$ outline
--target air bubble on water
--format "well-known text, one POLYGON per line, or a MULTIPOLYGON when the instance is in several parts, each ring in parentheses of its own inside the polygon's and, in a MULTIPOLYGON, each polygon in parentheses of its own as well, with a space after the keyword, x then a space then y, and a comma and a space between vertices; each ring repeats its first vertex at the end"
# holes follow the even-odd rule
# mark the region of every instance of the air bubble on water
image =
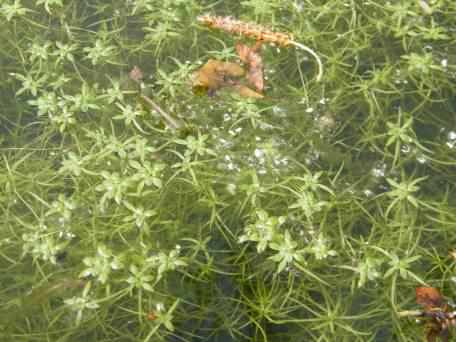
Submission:
POLYGON ((296 12, 302 12, 304 10, 304 6, 303 2, 300 2, 297 1, 293 2, 293 7, 295 8, 296 12))
POLYGON ((386 164, 384 163, 372 169, 372 174, 376 177, 384 177, 385 175, 386 164))
POLYGON ((272 109, 273 113, 279 117, 284 117, 285 115, 285 111, 282 107, 275 105, 272 109))
POLYGON ((274 165, 279 166, 283 165, 284 166, 288 165, 288 160, 285 156, 284 158, 278 158, 273 160, 274 165))
POLYGON ((411 150, 410 146, 406 144, 405 144, 401 146, 401 151, 404 153, 409 153, 411 150))
POLYGON ((416 159, 418 163, 423 164, 424 164, 428 161, 426 157, 422 154, 421 154, 419 155, 418 155, 416 159))
POLYGON ((228 170, 229 170, 231 171, 236 169, 236 167, 234 163, 230 162, 226 165, 226 166, 228 170))
POLYGON ((455 131, 451 131, 447 134, 448 142, 447 140, 446 144, 449 148, 453 148, 455 146, 456 142, 456 133, 455 131))
POLYGON ((264 154, 264 150, 263 150, 256 148, 258 149, 255 149, 254 153, 255 157, 259 159, 263 157, 265 153, 264 154))
POLYGON ((226 189, 231 195, 235 195, 236 193, 236 185, 232 183, 228 183, 230 184, 227 184, 226 189))
POLYGON ((323 105, 327 103, 329 99, 324 97, 320 99, 319 103, 323 105))
POLYGON ((369 189, 365 189, 363 192, 366 197, 370 197, 374 194, 373 191, 372 191, 369 189))

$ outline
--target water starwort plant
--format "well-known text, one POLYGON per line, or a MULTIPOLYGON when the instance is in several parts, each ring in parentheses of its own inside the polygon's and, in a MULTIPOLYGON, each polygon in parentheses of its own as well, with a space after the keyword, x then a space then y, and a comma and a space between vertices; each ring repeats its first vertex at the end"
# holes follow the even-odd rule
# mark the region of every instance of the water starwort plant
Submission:
MULTIPOLYGON (((422 328, 396 313, 415 307, 415 287, 431 285, 455 300, 456 188, 456 2, 451 0, 344 1, 258 0, 232 1, 198 0, 108 0, 78 1, 56 0, 0 0, 0 211, 2 216, 0 234, 0 341, 403 341, 422 340, 422 328), (237 58, 235 44, 253 47, 262 33, 264 42, 256 52, 262 67, 254 71, 262 86, 262 98, 246 98, 231 90, 200 94, 192 92, 192 76, 211 59, 235 64, 242 74, 251 67, 237 58), (299 45, 312 47, 312 53, 295 48, 299 45), (212 27, 200 19, 219 20, 212 27)), ((213 73, 224 89, 243 85, 244 79, 213 73)))

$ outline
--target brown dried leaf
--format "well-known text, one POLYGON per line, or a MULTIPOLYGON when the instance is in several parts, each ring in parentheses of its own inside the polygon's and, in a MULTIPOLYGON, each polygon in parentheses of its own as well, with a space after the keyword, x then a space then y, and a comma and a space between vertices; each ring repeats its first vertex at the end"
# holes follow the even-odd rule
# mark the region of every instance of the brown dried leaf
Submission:
POLYGON ((261 57, 257 51, 261 45, 261 43, 257 43, 253 48, 243 44, 236 44, 236 50, 239 56, 240 60, 244 63, 248 65, 248 72, 247 76, 248 82, 254 86, 258 92, 262 92, 264 88, 263 66, 263 62, 261 57))
POLYGON ((246 86, 242 85, 236 85, 232 87, 241 97, 252 98, 264 98, 264 95, 261 94, 251 89, 246 86))
POLYGON ((247 45, 241 44, 236 44, 236 50, 241 61, 246 64, 249 64, 249 55, 251 50, 247 45))
POLYGON ((429 327, 426 330, 426 342, 435 342, 437 337, 439 336, 440 332, 438 329, 439 328, 429 327))
POLYGON ((243 76, 245 73, 244 69, 237 63, 225 62, 211 59, 193 74, 193 83, 192 81, 193 90, 197 92, 204 91, 209 93, 217 90, 224 86, 230 85, 233 83, 233 79, 243 76))
POLYGON ((425 333, 426 335, 426 342, 436 342, 438 337, 440 337, 440 341, 443 342, 448 342, 450 337, 448 327, 444 328, 442 327, 442 323, 434 321, 431 321, 426 323, 425 333))
POLYGON ((249 83, 253 85, 256 89, 257 91, 262 92, 264 88, 263 72, 262 68, 250 68, 249 72, 248 73, 248 79, 249 83))
POLYGON ((443 309, 444 303, 443 298, 437 288, 430 287, 416 287, 416 300, 417 304, 423 305, 426 310, 430 310, 434 308, 439 308, 443 309))

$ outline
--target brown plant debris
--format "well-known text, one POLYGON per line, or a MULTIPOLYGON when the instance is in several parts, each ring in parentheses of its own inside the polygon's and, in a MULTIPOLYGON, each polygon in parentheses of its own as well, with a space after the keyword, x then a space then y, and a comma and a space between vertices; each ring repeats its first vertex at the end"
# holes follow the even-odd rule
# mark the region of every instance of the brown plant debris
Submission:
POLYGON ((258 42, 267 42, 284 47, 292 46, 305 51, 314 57, 318 66, 318 73, 316 77, 317 82, 321 80, 323 73, 323 65, 320 58, 316 53, 316 52, 307 46, 295 41, 292 35, 288 33, 278 32, 269 29, 264 26, 235 19, 230 16, 223 17, 206 14, 196 18, 198 22, 212 29, 218 29, 233 34, 237 34, 241 36, 254 39, 258 42))
POLYGON ((203 15, 196 18, 199 22, 211 28, 220 29, 229 33, 236 34, 254 39, 258 41, 269 42, 281 46, 287 46, 291 44, 293 40, 292 35, 288 33, 276 32, 254 23, 250 23, 237 20, 229 16, 227 17, 207 15, 203 15))
POLYGON ((194 73, 192 83, 193 91, 197 94, 206 93, 211 96, 215 94, 216 91, 224 87, 228 87, 239 94, 240 96, 245 97, 261 98, 264 96, 256 92, 240 83, 241 77, 245 76, 245 71, 243 67, 236 63, 226 62, 211 59, 194 73))
POLYGON ((233 80, 242 76, 246 73, 244 70, 238 63, 225 62, 212 59, 209 59, 207 63, 205 64, 193 74, 193 89, 196 93, 205 92, 212 94, 219 89, 225 86, 233 84, 233 80))
POLYGON ((243 44, 236 44, 236 50, 239 56, 240 60, 248 66, 248 70, 247 77, 248 82, 255 87, 258 92, 262 92, 264 88, 263 67, 263 62, 261 56, 257 52, 261 45, 261 42, 257 42, 253 48, 243 44))

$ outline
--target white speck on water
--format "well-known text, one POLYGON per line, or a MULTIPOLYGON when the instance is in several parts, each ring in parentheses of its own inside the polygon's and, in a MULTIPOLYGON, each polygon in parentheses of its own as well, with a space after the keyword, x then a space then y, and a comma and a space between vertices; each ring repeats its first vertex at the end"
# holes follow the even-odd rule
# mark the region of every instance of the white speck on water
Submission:
POLYGON ((401 146, 401 151, 404 153, 409 153, 411 150, 410 146, 406 144, 405 144, 401 146))
POLYGON ((231 171, 234 170, 236 170, 236 165, 234 163, 230 162, 227 164, 227 169, 231 171))
POLYGON ((363 192, 366 197, 371 197, 374 193, 369 189, 365 189, 363 192))
POLYGON ((231 195, 235 195, 236 193, 236 185, 232 183, 228 184, 227 183, 226 189, 231 195))
POLYGON ((456 133, 455 131, 451 131, 447 134, 448 142, 447 140, 446 144, 449 148, 453 148, 455 146, 456 142, 456 133))
POLYGON ((284 117, 286 116, 286 112, 285 111, 282 107, 276 105, 274 106, 273 106, 272 110, 275 115, 279 117, 284 117))
POLYGON ((382 163, 384 164, 382 164, 375 168, 371 171, 374 176, 377 177, 384 177, 385 175, 386 164, 382 163))
POLYGON ((297 12, 302 12, 304 10, 304 6, 302 2, 295 2, 294 1, 293 6, 297 12))
POLYGON ((421 155, 418 155, 416 159, 418 163, 423 164, 425 164, 428 160, 423 154, 419 154, 421 155))
POLYGON ((255 149, 254 153, 255 157, 259 159, 263 157, 264 156, 264 152, 263 150, 256 148, 258 149, 255 149))

